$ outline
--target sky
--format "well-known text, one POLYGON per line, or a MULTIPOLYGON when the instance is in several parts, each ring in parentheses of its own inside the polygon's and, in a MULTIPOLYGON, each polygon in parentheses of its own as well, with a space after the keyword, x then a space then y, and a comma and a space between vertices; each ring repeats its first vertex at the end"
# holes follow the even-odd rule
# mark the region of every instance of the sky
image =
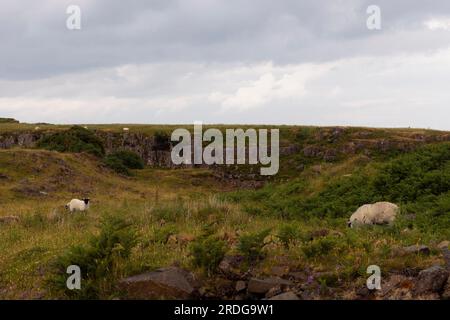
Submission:
POLYGON ((394 0, 143 0, 2 0, 0 7, 0 117, 12 117, 24 122, 79 123, 149 123, 186 124, 201 120, 205 123, 327 125, 384 127, 415 127, 450 130, 450 1, 394 0), (71 15, 65 12, 70 5, 78 5, 81 11, 81 29, 69 30, 66 24, 71 15), (370 30, 366 22, 371 16, 366 9, 371 5, 379 6, 381 29, 370 30))

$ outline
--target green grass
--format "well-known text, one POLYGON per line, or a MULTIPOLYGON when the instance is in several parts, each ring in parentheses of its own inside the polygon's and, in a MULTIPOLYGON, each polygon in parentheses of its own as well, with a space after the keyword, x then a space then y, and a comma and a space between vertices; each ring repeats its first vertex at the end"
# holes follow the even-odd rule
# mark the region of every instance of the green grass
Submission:
MULTIPOLYGON (((0 149, 0 216, 15 215, 20 217, 19 224, 0 224, 0 298, 8 299, 37 298, 81 298, 50 287, 48 281, 64 279, 63 265, 84 257, 99 275, 90 278, 93 290, 85 292, 88 298, 114 298, 119 295, 114 286, 119 278, 176 263, 214 281, 217 263, 224 254, 243 254, 256 275, 270 275, 270 268, 281 264, 300 270, 328 271, 320 280, 322 286, 348 288, 365 281, 367 265, 375 264, 388 271, 427 267, 442 260, 434 245, 450 238, 450 192, 448 183, 450 175, 450 147, 448 143, 438 143, 405 154, 373 155, 369 162, 363 154, 357 153, 326 163, 321 159, 307 159, 298 154, 282 157, 280 175, 260 189, 241 190, 215 179, 212 171, 204 168, 175 169, 145 168, 141 170, 131 169, 132 177, 124 177, 105 167, 101 160, 93 155, 42 150, 0 149), (102 225, 106 217, 129 222, 136 235, 136 242, 127 249, 127 259, 110 259, 113 246, 97 251, 109 267, 105 269, 89 260, 91 256, 84 254, 74 255, 78 247, 90 252, 103 239, 111 239, 115 233, 102 225), (401 205, 401 215, 393 226, 371 226, 354 230, 346 227, 346 219, 360 204, 389 199, 401 205), (70 199, 85 197, 93 199, 89 212, 70 215, 63 207, 70 199), (413 244, 427 244, 433 249, 430 256, 415 255, 401 256, 395 254, 396 248, 413 244), (296 170, 292 160, 305 161, 305 169, 296 170), (322 165, 320 174, 314 171, 313 165, 322 165), (108 279, 108 286, 102 280, 108 279)), ((327 148, 347 141, 362 131, 366 140, 390 137, 406 139, 414 134, 433 135, 437 132, 412 129, 388 129, 350 128, 335 143, 326 138, 318 140, 317 135, 329 131, 314 127, 282 127, 282 141, 301 145, 320 145, 327 148)), ((99 129, 121 132, 123 127, 129 127, 131 132, 166 132, 178 126, 104 125, 88 125, 88 129, 99 129)), ((0 132, 15 130, 34 130, 35 124, 0 124, 0 132)), ((39 130, 65 130, 71 126, 39 125, 39 130)))

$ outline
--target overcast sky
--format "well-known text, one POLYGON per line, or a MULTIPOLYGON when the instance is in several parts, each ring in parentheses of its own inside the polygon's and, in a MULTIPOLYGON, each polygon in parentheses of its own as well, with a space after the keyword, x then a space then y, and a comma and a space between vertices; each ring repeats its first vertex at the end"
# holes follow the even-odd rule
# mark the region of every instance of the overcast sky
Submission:
POLYGON ((418 127, 450 130, 450 1, 422 0, 143 0, 2 0, 0 7, 0 117, 13 117, 25 122, 80 123, 190 123, 197 121, 208 123, 229 123, 331 125, 349 125, 387 127, 418 127), (69 30, 66 26, 68 5, 78 5, 81 9, 81 30, 69 30), (381 30, 369 30, 366 25, 368 5, 378 5, 381 10, 381 30))

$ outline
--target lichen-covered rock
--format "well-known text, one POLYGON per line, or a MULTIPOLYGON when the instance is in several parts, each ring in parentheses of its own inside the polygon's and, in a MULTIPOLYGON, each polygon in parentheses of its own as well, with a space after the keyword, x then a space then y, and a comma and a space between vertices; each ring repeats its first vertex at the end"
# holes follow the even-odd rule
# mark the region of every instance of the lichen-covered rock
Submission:
POLYGON ((416 282, 415 291, 416 294, 419 295, 426 293, 438 293, 442 291, 446 283, 449 276, 449 272, 445 269, 439 266, 433 266, 420 272, 416 282))
POLYGON ((280 286, 282 290, 283 289, 288 287, 292 285, 292 282, 290 281, 278 278, 274 278, 260 279, 252 278, 248 283, 248 292, 252 294, 263 295, 264 295, 270 290, 275 287, 280 286))
POLYGON ((169 299, 192 299, 197 297, 198 293, 199 284, 195 277, 189 272, 177 267, 166 267, 155 271, 142 274, 123 279, 119 283, 120 288, 124 293, 126 299, 160 299, 164 298, 169 299))

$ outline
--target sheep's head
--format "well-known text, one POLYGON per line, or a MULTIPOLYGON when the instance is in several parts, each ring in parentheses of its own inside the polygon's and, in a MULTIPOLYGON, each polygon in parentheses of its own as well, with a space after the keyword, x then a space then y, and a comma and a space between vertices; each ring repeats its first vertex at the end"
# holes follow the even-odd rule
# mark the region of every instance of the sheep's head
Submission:
POLYGON ((83 200, 86 205, 89 204, 90 199, 88 198, 84 198, 83 200))

